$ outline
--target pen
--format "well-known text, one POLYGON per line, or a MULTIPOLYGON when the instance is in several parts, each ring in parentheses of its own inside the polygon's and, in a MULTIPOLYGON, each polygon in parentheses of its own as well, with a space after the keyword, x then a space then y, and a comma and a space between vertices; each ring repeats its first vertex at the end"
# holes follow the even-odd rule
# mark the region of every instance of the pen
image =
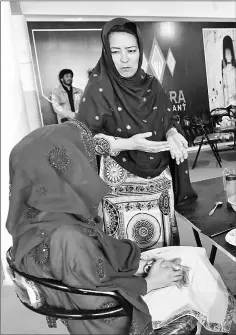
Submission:
POLYGON ((211 235, 211 238, 215 237, 222 234, 227 232, 235 228, 233 227, 229 228, 228 228, 223 231, 216 233, 211 235))

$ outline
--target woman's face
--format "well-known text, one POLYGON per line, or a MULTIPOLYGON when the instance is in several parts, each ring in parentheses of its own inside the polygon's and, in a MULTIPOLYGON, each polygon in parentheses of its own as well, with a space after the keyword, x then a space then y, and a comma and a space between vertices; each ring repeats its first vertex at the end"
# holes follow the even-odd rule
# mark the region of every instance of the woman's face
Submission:
POLYGON ((117 70, 122 77, 128 78, 133 76, 137 72, 139 60, 139 49, 136 37, 134 35, 124 32, 112 32, 109 37, 110 48, 112 56, 113 61, 117 70))
POLYGON ((232 61, 232 56, 231 51, 228 47, 226 50, 225 48, 225 56, 227 63, 231 63, 232 61))

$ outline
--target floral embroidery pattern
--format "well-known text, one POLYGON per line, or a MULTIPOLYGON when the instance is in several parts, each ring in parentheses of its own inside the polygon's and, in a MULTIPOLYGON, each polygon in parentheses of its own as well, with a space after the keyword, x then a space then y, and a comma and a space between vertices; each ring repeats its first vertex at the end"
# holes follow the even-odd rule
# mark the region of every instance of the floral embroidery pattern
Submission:
POLYGON ((46 318, 47 324, 49 328, 57 328, 57 318, 48 316, 46 316, 46 318))
POLYGON ((110 186, 117 186, 121 184, 126 180, 127 174, 125 169, 124 169, 119 165, 112 159, 111 158, 107 158, 106 161, 106 165, 105 163, 104 170, 105 182, 110 186))
POLYGON ((87 219, 83 219, 82 221, 87 224, 91 226, 95 226, 96 224, 93 217, 91 216, 90 215, 87 219))
POLYGON ((170 180, 165 177, 163 177, 156 181, 157 182, 152 182, 144 184, 139 184, 121 185, 114 188, 114 192, 118 195, 126 195, 126 196, 130 194, 142 194, 142 195, 162 192, 165 190, 169 190, 171 187, 171 180, 170 180))
POLYGON ((161 231, 162 229, 160 224, 158 220, 153 216, 147 213, 140 213, 133 216, 128 223, 127 228, 127 236, 132 240, 136 242, 141 249, 150 247, 157 243, 161 235, 161 231))
POLYGON ((159 201, 157 198, 156 200, 150 201, 143 201, 135 202, 137 201, 131 202, 126 202, 118 204, 116 204, 116 207, 123 212, 127 212, 135 210, 149 210, 158 207, 159 203, 159 201))
POLYGON ((103 202, 103 206, 109 214, 109 222, 107 222, 106 229, 106 233, 112 236, 116 233, 119 227, 119 213, 115 206, 109 201, 108 200, 104 200, 103 202))
POLYGON ((166 320, 162 321, 153 321, 152 324, 154 329, 158 329, 161 328, 177 319, 182 317, 186 315, 189 315, 194 317, 207 329, 213 332, 229 333, 230 331, 231 326, 232 322, 232 317, 235 311, 236 307, 236 305, 234 297, 229 292, 228 303, 228 307, 223 325, 216 323, 209 322, 207 321, 207 317, 199 312, 194 310, 186 310, 166 320))
POLYGON ((156 335, 175 334, 189 334, 193 333, 191 331, 195 328, 197 324, 197 320, 193 317, 188 315, 185 316, 180 318, 172 321, 171 323, 154 331, 154 334, 156 335))
POLYGON ((94 229, 90 228, 87 229, 87 234, 91 237, 95 237, 96 235, 96 233, 94 229))
MULTIPOLYGON (((118 305, 117 302, 106 302, 108 303, 104 303, 98 307, 100 308, 98 309, 105 309, 114 307, 118 305)), ((111 318, 106 318, 100 320, 103 322, 109 324, 115 320, 115 317, 109 317, 111 318)))
POLYGON ((111 150, 110 144, 108 140, 104 138, 98 138, 94 137, 94 142, 96 153, 100 155, 108 155, 110 154, 110 150, 111 150))
POLYGON ((97 257, 95 262, 94 263, 96 274, 99 280, 101 281, 105 279, 105 264, 104 260, 100 257, 97 257))
POLYGON ((98 237, 102 238, 104 237, 104 233, 97 229, 88 228, 87 231, 88 235, 91 237, 98 237))
POLYGON ((155 230, 154 226, 149 222, 145 220, 140 220, 142 221, 137 222, 133 228, 133 236, 136 243, 140 244, 144 244, 148 243, 152 240, 154 236, 155 230))
POLYGON ((164 215, 168 215, 170 212, 170 198, 169 194, 167 190, 166 190, 162 192, 160 197, 159 200, 159 206, 161 211, 164 215))
POLYGON ((26 216, 28 220, 34 220, 35 218, 40 212, 39 210, 27 204, 26 203, 24 211, 24 215, 26 216))
POLYGON ((49 260, 50 252, 49 246, 47 242, 44 241, 42 242, 31 250, 29 254, 35 261, 38 265, 42 266, 46 265, 49 260))
POLYGON ((47 157, 48 160, 50 164, 57 172, 62 173, 66 172, 69 168, 71 164, 71 160, 70 160, 66 150, 63 146, 56 146, 52 149, 51 149, 47 157))
POLYGON ((132 321, 132 323, 129 331, 129 335, 154 335, 154 331, 152 327, 152 323, 151 322, 147 324, 144 328, 140 326, 139 327, 135 321, 132 321))
POLYGON ((38 185, 36 188, 36 192, 41 196, 46 196, 48 192, 47 188, 43 185, 38 185))
POLYGON ((47 265, 50 257, 49 238, 49 234, 47 233, 43 230, 38 230, 35 236, 40 238, 41 242, 32 249, 31 250, 29 253, 29 255, 33 258, 36 263, 37 264, 41 266, 47 265))
POLYGON ((97 229, 96 233, 98 237, 103 238, 104 238, 104 233, 98 229, 97 229))
POLYGON ((88 156, 88 159, 90 163, 97 172, 97 165, 95 148, 93 140, 93 136, 91 131, 81 122, 77 120, 71 120, 67 122, 67 123, 77 128, 81 131, 81 139, 84 145, 86 152, 88 156))

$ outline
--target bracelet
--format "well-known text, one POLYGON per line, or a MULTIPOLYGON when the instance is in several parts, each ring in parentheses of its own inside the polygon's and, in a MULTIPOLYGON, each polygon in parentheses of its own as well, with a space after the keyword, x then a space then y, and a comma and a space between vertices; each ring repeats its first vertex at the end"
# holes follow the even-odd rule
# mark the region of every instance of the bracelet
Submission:
POLYGON ((150 270, 154 262, 153 259, 152 261, 148 261, 144 266, 143 268, 143 272, 147 274, 150 270))

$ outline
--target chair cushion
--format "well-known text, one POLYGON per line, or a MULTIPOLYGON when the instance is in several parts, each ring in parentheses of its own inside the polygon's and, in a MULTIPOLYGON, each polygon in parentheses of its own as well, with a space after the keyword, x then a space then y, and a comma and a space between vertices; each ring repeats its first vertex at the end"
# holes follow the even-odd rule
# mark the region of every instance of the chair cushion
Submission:
POLYGON ((215 141, 220 140, 221 136, 219 133, 210 133, 212 134, 207 134, 208 137, 210 141, 215 141))
MULTIPOLYGON (((221 138, 221 134, 219 133, 210 133, 212 134, 207 134, 208 138, 210 142, 216 142, 220 140, 221 138)), ((208 143, 208 141, 205 135, 201 135, 203 136, 197 136, 194 141, 194 144, 200 144, 202 139, 202 137, 204 137, 203 142, 204 144, 208 143)))

